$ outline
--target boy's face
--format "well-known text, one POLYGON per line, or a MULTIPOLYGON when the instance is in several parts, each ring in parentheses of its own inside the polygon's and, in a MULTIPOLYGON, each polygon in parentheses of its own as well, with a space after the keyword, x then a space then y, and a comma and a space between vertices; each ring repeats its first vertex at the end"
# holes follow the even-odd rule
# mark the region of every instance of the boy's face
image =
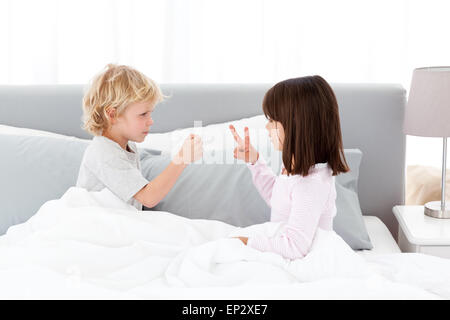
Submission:
POLYGON ((116 132, 120 132, 120 133, 124 139, 133 141, 138 142, 143 142, 148 133, 149 133, 150 127, 153 123, 153 119, 151 117, 151 113, 154 108, 154 102, 137 102, 129 105, 121 116, 118 116, 115 120, 113 125, 116 127, 116 132))

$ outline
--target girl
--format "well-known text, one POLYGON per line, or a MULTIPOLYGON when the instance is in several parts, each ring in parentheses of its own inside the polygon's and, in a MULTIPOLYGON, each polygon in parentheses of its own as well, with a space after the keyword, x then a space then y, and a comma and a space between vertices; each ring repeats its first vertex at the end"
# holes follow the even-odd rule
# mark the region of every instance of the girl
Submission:
POLYGON ((283 229, 275 236, 270 238, 265 236, 238 237, 244 244, 262 251, 271 251, 290 259, 303 258, 309 251, 317 228, 333 230, 333 219, 336 214, 336 204, 335 175, 349 171, 344 155, 337 100, 329 84, 321 77, 316 75, 285 80, 276 84, 265 95, 263 101, 263 111, 268 121, 266 128, 275 149, 282 151, 282 159, 283 167, 280 175, 276 176, 250 143, 248 128, 246 126, 244 141, 230 124, 230 129, 238 145, 234 150, 234 157, 245 161, 252 174, 253 182, 261 195, 271 208, 271 222, 285 222, 283 229))

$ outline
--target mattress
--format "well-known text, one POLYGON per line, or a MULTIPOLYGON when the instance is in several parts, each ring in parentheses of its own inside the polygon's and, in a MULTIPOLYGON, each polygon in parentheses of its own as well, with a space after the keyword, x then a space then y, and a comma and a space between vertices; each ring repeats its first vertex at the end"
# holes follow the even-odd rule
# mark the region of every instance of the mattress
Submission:
POLYGON ((381 254, 400 253, 401 251, 397 243, 388 229, 384 223, 378 217, 374 216, 363 216, 366 227, 371 241, 374 247, 370 250, 361 250, 355 251, 361 255, 374 255, 381 254))

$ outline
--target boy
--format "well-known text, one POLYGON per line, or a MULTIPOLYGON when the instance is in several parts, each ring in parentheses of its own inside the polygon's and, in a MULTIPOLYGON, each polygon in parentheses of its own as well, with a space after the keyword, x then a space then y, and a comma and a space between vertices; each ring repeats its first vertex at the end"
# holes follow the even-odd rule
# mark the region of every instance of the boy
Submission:
POLYGON ((80 168, 76 186, 84 188, 90 191, 99 191, 106 187, 118 197, 138 210, 142 210, 142 205, 150 208, 156 206, 171 189, 186 166, 202 157, 202 142, 199 136, 191 135, 186 139, 181 149, 164 171, 152 181, 148 181, 141 173, 139 157, 135 142, 143 142, 153 122, 151 114, 157 103, 163 101, 163 95, 155 82, 133 68, 127 66, 108 64, 105 71, 97 75, 83 98, 84 124, 84 129, 93 134, 94 138, 85 151, 80 168))

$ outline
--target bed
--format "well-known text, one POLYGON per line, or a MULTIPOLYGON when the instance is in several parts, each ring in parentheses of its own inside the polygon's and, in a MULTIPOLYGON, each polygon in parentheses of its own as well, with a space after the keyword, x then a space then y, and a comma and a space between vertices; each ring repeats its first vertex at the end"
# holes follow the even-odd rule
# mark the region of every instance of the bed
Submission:
MULTIPOLYGON (((352 185, 356 193, 362 221, 371 244, 370 248, 346 251, 344 243, 336 250, 349 258, 344 265, 336 255, 328 270, 324 268, 323 244, 318 240, 316 252, 307 263, 288 264, 270 255, 258 256, 254 253, 242 252, 242 260, 231 261, 229 256, 216 257, 213 249, 224 248, 224 252, 230 249, 217 238, 217 234, 230 235, 232 223, 226 217, 218 222, 210 216, 173 216, 161 215, 161 219, 173 219, 175 225, 200 225, 218 232, 214 235, 205 235, 211 242, 201 244, 202 256, 209 257, 208 263, 201 272, 203 281, 181 276, 184 265, 197 265, 197 252, 192 248, 186 251, 175 265, 165 271, 165 279, 173 279, 172 287, 159 287, 158 291, 143 289, 150 281, 132 286, 134 290, 114 291, 115 285, 127 287, 128 280, 122 283, 110 282, 93 290, 93 283, 107 283, 101 277, 92 282, 80 280, 85 272, 76 267, 67 271, 67 264, 62 275, 52 275, 50 289, 42 291, 41 279, 46 279, 48 270, 31 269, 42 277, 30 276, 30 270, 26 272, 28 297, 52 298, 64 291, 63 297, 74 298, 137 298, 163 299, 170 298, 229 298, 232 293, 234 298, 269 298, 284 299, 347 298, 438 299, 450 297, 448 289, 450 282, 448 271, 443 274, 438 282, 430 278, 428 267, 450 270, 448 260, 417 254, 402 254, 396 242, 398 225, 392 213, 392 206, 404 203, 405 158, 405 135, 401 132, 406 97, 404 88, 396 84, 331 84, 339 102, 344 148, 350 152, 355 149, 363 155, 358 164, 358 173, 352 185), (230 269, 211 268, 211 265, 219 265, 225 261, 234 268, 241 267, 244 275, 252 275, 249 265, 263 261, 288 269, 293 278, 290 284, 283 275, 277 283, 278 271, 274 271, 273 282, 261 284, 254 280, 246 284, 236 297, 230 269), (404 270, 408 277, 394 272, 409 259, 415 259, 416 271, 404 270), (361 270, 370 265, 371 277, 354 270, 364 264, 361 270), (417 284, 417 276, 435 282, 417 284), (283 288, 283 294, 274 296, 272 288, 283 288), (349 276, 348 268, 359 274, 349 276), (73 279, 77 285, 66 285, 73 279), (320 275, 314 270, 320 269, 324 272, 320 275), (172 271, 177 277, 168 277, 172 271), (341 291, 344 285, 349 289, 341 291), (319 279, 329 279, 323 283, 319 279), (355 265, 349 268, 350 261, 355 265)), ((235 121, 245 125, 247 121, 261 116, 262 97, 271 84, 162 84, 163 93, 169 97, 154 111, 151 132, 155 139, 167 134, 197 127, 200 120, 203 127, 222 125, 235 121)), ((78 141, 88 142, 91 137, 81 129, 81 111, 82 85, 59 85, 55 86, 0 86, 0 136, 17 136, 53 136, 70 137, 63 145, 78 141)), ((37 203, 18 219, 2 220, 10 228, 6 234, 0 237, 0 245, 7 246, 25 235, 35 235, 38 227, 53 225, 55 220, 40 220, 34 215, 38 209, 49 216, 54 215, 50 204, 37 203)), ((94 196, 84 195, 78 190, 70 190, 60 196, 67 201, 63 205, 78 207, 72 198, 91 204, 115 200, 110 195, 94 196)), ((13 275, 23 277, 19 260, 15 268, 6 266, 0 267, 0 278, 14 286, 13 275)), ((247 227, 259 223, 264 231, 272 228, 262 221, 249 221, 237 227, 245 233, 247 227)), ((29 201, 46 186, 24 190, 29 201)), ((6 169, 3 180, 10 181, 0 185, 5 190, 15 183, 6 169)), ((17 289, 12 292, 1 291, 0 296, 25 297, 17 289)), ((145 143, 137 147, 156 149, 155 145, 145 143)), ((155 217, 168 210, 155 210, 155 217)), ((50 237, 62 237, 62 230, 50 237)), ((18 257, 8 248, 10 257, 18 257)), ((74 230, 65 225, 67 234, 74 230)), ((233 243, 234 252, 241 250, 233 243)), ((99 212, 98 221, 104 218, 99 212)), ((323 243, 330 240, 323 236, 323 243)), ((4 207, 4 213, 11 207, 4 207)))

